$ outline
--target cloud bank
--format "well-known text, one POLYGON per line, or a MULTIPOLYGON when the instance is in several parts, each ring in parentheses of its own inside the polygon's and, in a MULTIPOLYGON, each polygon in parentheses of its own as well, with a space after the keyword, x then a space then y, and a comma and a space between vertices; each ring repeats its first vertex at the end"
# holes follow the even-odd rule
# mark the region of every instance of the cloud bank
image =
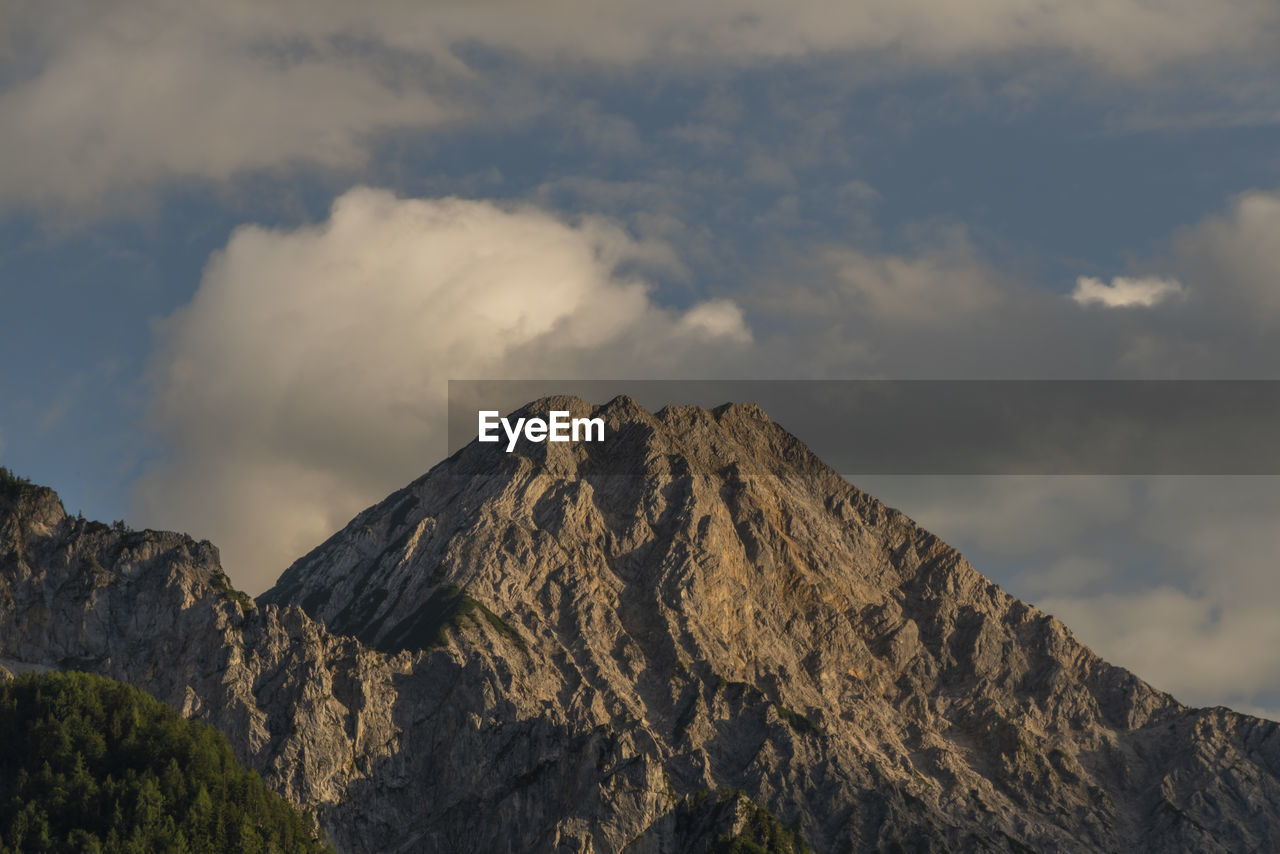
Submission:
POLYGON ((243 173, 304 165, 336 170, 363 168, 381 135, 396 128, 431 129, 484 114, 537 111, 536 96, 521 103, 501 93, 531 74, 604 66, 625 71, 639 67, 698 70, 830 56, 875 58, 875 68, 914 71, 1027 58, 1059 58, 1141 86, 1159 86, 1161 72, 1194 65, 1217 73, 1271 62, 1280 33, 1280 7, 1270 0, 1046 0, 869 0, 855 4, 818 0, 714 0, 699 4, 610 0, 589 4, 533 4, 511 0, 474 4, 377 0, 359 5, 329 0, 223 0, 217 3, 157 4, 143 0, 50 4, 10 0, 2 6, 7 28, 0 45, 0 204, 95 211, 168 186, 223 181, 243 173), (503 62, 519 71, 503 77, 503 62))
POLYGON ((1012 592, 1063 620, 1086 645, 1188 704, 1223 704, 1280 720, 1280 624, 1273 618, 1280 599, 1274 580, 1274 557, 1280 542, 1273 520, 1280 514, 1280 477, 985 477, 860 478, 858 484, 892 504, 909 511, 916 520, 958 548, 984 573, 1012 592))
POLYGON ((237 583, 255 592, 265 589, 290 562, 346 522, 351 515, 429 468, 443 456, 447 378, 675 376, 688 363, 707 371, 738 357, 752 339, 740 309, 728 300, 712 300, 676 312, 654 304, 636 269, 671 269, 679 264, 663 244, 637 241, 608 221, 587 218, 570 224, 538 208, 453 199, 399 199, 384 191, 357 188, 338 198, 326 223, 290 230, 241 227, 210 262, 192 302, 166 321, 154 365, 153 425, 167 442, 172 455, 142 478, 135 494, 138 519, 148 525, 183 530, 217 541, 237 583))

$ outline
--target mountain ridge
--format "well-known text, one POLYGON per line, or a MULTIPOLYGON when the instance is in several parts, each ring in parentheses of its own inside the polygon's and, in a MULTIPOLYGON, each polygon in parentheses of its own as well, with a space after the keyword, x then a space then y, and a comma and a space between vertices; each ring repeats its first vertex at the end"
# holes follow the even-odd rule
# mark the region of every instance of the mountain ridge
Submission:
POLYGON ((0 651, 23 660, 70 661, 129 677, 187 713, 215 721, 279 791, 318 814, 329 836, 343 851, 705 851, 705 792, 740 790, 819 851, 880 850, 1248 850, 1280 836, 1280 726, 1220 709, 1191 710, 1089 651, 1057 620, 999 590, 944 542, 850 485, 753 405, 646 411, 625 397, 596 408, 572 398, 549 398, 520 411, 600 414, 609 424, 604 444, 524 446, 512 455, 475 441, 352 521, 285 572, 275 587, 249 606, 218 586, 217 555, 175 535, 144 534, 145 554, 129 552, 122 532, 94 533, 38 501, 17 512, 0 500, 0 651), (109 578, 84 583, 89 555, 109 578), (124 610, 150 614, 150 623, 117 619, 124 610))

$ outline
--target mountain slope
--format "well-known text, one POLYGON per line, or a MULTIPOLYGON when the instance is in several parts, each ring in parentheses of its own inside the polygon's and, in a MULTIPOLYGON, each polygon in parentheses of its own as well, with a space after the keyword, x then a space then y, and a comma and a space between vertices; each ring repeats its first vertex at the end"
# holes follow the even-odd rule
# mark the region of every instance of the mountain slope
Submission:
MULTIPOLYGON (((392 681, 396 668, 406 672, 409 665, 369 651, 349 639, 332 636, 297 609, 262 609, 231 588, 212 545, 177 534, 153 531, 136 532, 67 516, 55 493, 44 487, 24 487, 0 492, 0 656, 10 670, 47 669, 84 670, 138 686, 188 716, 214 724, 227 736, 239 759, 261 773, 270 786, 300 806, 326 814, 346 795, 350 785, 366 779, 375 761, 397 750, 397 733, 390 715, 396 696, 392 681)), ((353 837, 341 835, 340 847, 353 837)))
MULTIPOLYGON (((510 456, 477 442, 370 510, 288 570, 262 601, 298 604, 328 627, 389 651, 429 645, 441 627, 441 591, 463 589, 507 628, 489 635, 494 673, 513 672, 503 699, 545 714, 573 733, 604 726, 627 736, 639 786, 661 773, 678 796, 725 786, 743 789, 786 821, 797 821, 817 849, 876 848, 898 842, 926 849, 1032 846, 1038 850, 1153 846, 1152 827, 1161 828, 1158 847, 1240 850, 1273 838, 1279 801, 1276 725, 1217 711, 1192 712, 1077 643, 1063 624, 999 591, 947 545, 848 484, 754 406, 672 407, 652 415, 621 397, 600 409, 572 399, 539 401, 519 415, 562 409, 606 418, 609 439, 602 444, 526 446, 510 456)), ((607 851, 627 840, 606 831, 590 838, 607 851)), ((507 719, 496 702, 480 719, 507 719)), ((601 815, 617 814, 602 796, 601 815)), ((661 839, 662 821, 647 833, 661 839)))
POLYGON ((317 811, 330 839, 343 851, 698 851, 756 824, 794 829, 815 851, 938 851, 1261 850, 1280 835, 1280 741, 1277 725, 1220 709, 1190 710, 1082 647, 1060 622, 1003 593, 942 542, 844 481, 752 405, 650 412, 621 397, 596 409, 572 398, 538 401, 525 414, 562 408, 607 419, 607 440, 599 444, 521 446, 515 454, 475 442, 356 519, 292 567, 255 607, 231 596, 212 548, 169 533, 108 531, 65 516, 51 492, 29 489, 0 502, 0 652, 28 663, 86 668, 132 682, 227 731, 239 753, 294 802, 317 811))

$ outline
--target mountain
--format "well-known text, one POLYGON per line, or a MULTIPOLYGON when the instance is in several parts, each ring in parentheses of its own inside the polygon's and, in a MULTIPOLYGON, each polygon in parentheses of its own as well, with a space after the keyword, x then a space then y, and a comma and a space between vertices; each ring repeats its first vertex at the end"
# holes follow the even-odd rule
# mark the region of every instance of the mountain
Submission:
POLYGON ((339 851, 724 851, 734 839, 772 850, 859 851, 1265 851, 1280 834, 1280 736, 1277 724, 1220 709, 1190 709, 1083 647, 1060 622, 999 590, 945 543, 846 482, 755 406, 671 407, 650 414, 625 397, 596 408, 572 398, 550 398, 525 406, 525 417, 560 409, 606 419, 606 442, 517 446, 473 443, 375 506, 288 569, 256 604, 231 590, 212 547, 174 534, 115 530, 67 517, 50 491, 26 487, 0 500, 0 651, 25 666, 79 667, 139 685, 193 717, 212 721, 279 792, 316 814, 339 851))
MULTIPOLYGON (((0 482, 0 663, 11 671, 54 669, 86 671, 134 685, 190 717, 213 724, 226 735, 239 759, 259 772, 272 788, 302 808, 329 814, 348 793, 350 785, 365 780, 374 764, 392 752, 398 736, 390 714, 395 703, 394 670, 407 671, 409 663, 373 653, 351 639, 333 636, 297 609, 258 608, 248 596, 233 589, 220 567, 217 550, 207 542, 168 532, 136 531, 68 516, 52 489, 0 482)), ((354 826, 333 840, 345 851, 372 850, 354 826)))

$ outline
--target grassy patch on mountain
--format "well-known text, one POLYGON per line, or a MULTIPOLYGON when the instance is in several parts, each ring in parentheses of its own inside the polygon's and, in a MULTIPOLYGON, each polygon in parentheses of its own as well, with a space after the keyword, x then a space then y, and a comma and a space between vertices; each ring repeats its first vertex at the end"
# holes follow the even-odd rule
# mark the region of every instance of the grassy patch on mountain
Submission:
POLYGON ((456 584, 449 584, 437 588, 423 605, 395 626, 379 646, 394 652, 406 649, 430 649, 444 644, 450 631, 460 630, 469 621, 477 625, 482 621, 487 622, 496 632, 522 651, 527 649, 527 643, 508 623, 456 584))
POLYGON ((796 732, 803 735, 816 735, 825 736, 826 734, 823 728, 801 713, 775 703, 774 706, 780 718, 785 722, 796 732))
POLYGON ((756 803, 742 790, 722 789, 715 792, 704 790, 691 795, 675 810, 675 833, 692 850, 702 850, 712 854, 813 854, 812 850, 800 836, 797 827, 787 827, 768 809, 756 803))
POLYGON ((210 580, 213 587, 234 603, 236 604, 242 615, 247 615, 249 611, 256 607, 253 599, 247 594, 235 588, 224 572, 218 571, 212 575, 210 580))
POLYGON ((732 796, 745 802, 744 806, 747 812, 746 820, 736 833, 725 834, 716 839, 709 850, 709 854, 813 854, 812 849, 802 840, 794 829, 788 829, 767 809, 749 800, 743 792, 732 796))

